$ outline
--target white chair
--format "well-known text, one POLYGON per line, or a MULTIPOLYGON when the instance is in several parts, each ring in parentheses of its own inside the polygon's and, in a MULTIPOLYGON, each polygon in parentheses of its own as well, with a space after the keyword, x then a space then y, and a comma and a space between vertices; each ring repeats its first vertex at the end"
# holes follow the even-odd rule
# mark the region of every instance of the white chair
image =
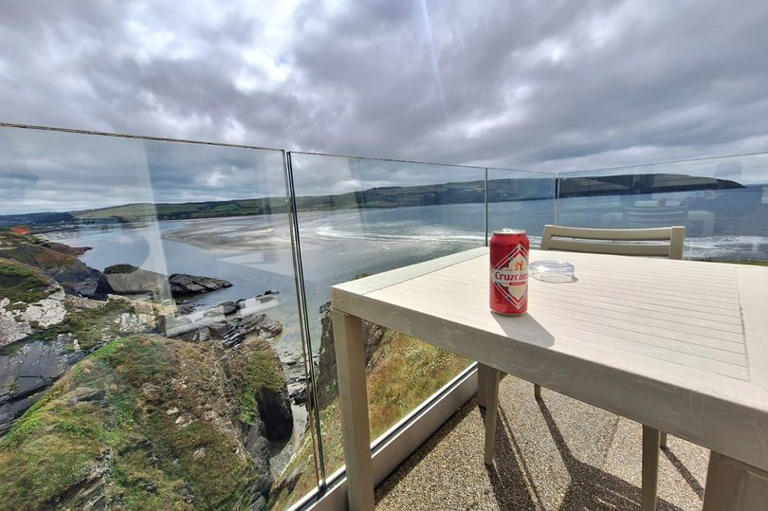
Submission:
MULTIPOLYGON (((636 256, 665 257, 673 259, 682 259, 685 234, 685 226, 633 229, 598 229, 545 225, 540 248, 544 250, 554 250, 636 256)), ((653 511, 656 507, 656 501, 658 474, 658 450, 667 445, 666 433, 643 424, 642 457, 642 511, 653 511)), ((495 408, 498 401, 498 386, 499 372, 481 363, 478 367, 478 404, 486 409, 485 463, 491 464, 493 459, 495 438, 495 408)), ((541 400, 541 386, 534 383, 534 397, 541 400)))

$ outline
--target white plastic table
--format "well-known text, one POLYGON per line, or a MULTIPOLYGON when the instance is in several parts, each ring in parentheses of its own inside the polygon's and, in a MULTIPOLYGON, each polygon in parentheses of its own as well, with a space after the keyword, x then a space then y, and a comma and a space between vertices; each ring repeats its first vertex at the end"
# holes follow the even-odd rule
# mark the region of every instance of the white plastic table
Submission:
POLYGON ((372 510, 374 501, 361 318, 404 333, 489 366, 711 449, 704 504, 704 511, 768 510, 768 267, 703 262, 531 250, 530 261, 561 259, 575 264, 577 282, 549 283, 529 279, 529 313, 514 317, 493 314, 488 309, 489 249, 479 248, 334 286, 332 295, 340 404, 342 410, 350 510, 372 510))

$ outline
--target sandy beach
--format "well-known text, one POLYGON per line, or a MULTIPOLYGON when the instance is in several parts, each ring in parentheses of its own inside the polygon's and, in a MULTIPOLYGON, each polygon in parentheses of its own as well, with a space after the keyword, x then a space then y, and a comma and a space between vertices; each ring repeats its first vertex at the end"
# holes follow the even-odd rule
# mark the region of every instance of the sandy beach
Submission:
POLYGON ((290 248, 290 238, 287 225, 275 223, 272 217, 250 217, 232 217, 189 221, 185 227, 167 232, 161 236, 165 239, 188 243, 207 250, 227 250, 236 251, 245 249, 254 250, 261 250, 281 248, 290 248))

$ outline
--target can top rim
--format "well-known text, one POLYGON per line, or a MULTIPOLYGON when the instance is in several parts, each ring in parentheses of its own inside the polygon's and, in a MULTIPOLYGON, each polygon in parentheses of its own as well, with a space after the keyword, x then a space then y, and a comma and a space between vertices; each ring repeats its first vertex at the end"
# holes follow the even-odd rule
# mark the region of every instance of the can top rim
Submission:
POLYGON ((523 229, 518 229, 504 228, 502 229, 493 231, 493 234, 506 235, 518 235, 525 234, 528 232, 527 231, 523 229))

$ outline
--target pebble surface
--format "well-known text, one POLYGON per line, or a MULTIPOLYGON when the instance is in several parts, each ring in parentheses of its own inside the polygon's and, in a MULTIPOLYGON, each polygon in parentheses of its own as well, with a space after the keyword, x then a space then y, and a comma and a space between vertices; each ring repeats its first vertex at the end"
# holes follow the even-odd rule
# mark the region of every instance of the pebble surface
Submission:
MULTIPOLYGON (((494 465, 487 468, 483 462, 483 416, 473 398, 376 489, 377 511, 455 510, 640 510, 641 448, 642 426, 637 423, 546 389, 542 389, 542 401, 534 400, 532 384, 507 375, 500 384, 499 407, 494 465)), ((701 510, 709 450, 669 435, 667 448, 660 451, 660 464, 657 510, 662 511, 701 510)))

